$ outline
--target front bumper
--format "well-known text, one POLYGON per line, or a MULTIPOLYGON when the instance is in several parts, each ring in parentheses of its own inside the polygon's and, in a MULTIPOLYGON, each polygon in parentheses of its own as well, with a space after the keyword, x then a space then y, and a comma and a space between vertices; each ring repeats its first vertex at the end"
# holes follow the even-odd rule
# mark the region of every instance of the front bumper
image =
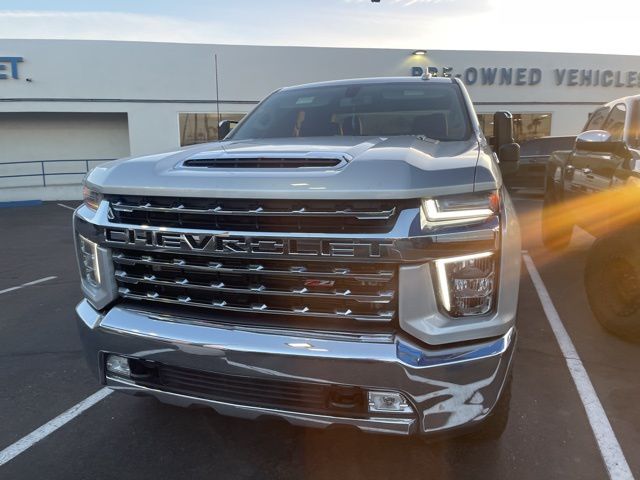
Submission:
POLYGON ((162 401, 182 406, 207 405, 222 414, 246 418, 277 416, 297 425, 325 428, 334 425, 350 425, 365 431, 400 434, 425 434, 438 433, 478 424, 490 414, 497 402, 509 371, 516 339, 515 327, 501 337, 449 347, 429 347, 419 344, 404 334, 367 336, 343 334, 326 334, 199 323, 187 318, 167 317, 118 306, 105 314, 95 311, 85 299, 76 308, 80 333, 90 367, 101 382, 118 391, 153 396, 162 401), (399 391, 407 398, 413 409, 413 415, 374 414, 364 417, 335 416, 230 403, 169 392, 137 385, 132 381, 106 375, 103 366, 104 351, 183 368, 256 378, 354 386, 369 390, 399 391))

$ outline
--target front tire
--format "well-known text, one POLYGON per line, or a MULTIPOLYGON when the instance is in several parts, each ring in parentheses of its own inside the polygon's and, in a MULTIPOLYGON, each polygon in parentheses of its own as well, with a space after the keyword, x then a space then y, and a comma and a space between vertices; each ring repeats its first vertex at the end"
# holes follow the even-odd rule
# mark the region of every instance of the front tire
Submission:
POLYGON ((640 246, 637 242, 640 238, 640 228, 634 228, 597 239, 589 251, 586 264, 584 281, 589 304, 595 317, 605 329, 618 336, 634 341, 640 341, 640 246))

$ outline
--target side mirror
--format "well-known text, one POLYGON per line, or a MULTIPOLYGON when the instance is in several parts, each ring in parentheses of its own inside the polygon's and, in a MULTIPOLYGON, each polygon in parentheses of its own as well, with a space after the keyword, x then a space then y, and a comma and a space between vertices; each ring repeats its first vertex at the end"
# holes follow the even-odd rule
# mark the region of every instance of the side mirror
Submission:
POLYGON ((239 121, 229 120, 224 120, 220 122, 219 121, 218 130, 218 139, 221 140, 225 138, 230 132, 232 128, 232 125, 236 125, 239 121))
POLYGON ((620 155, 624 155, 628 154, 627 146, 624 141, 618 140, 612 140, 612 136, 611 133, 603 130, 590 130, 581 133, 576 138, 575 149, 589 152, 608 153, 620 155))
POLYGON ((499 111, 494 114, 494 146, 496 149, 497 154, 502 145, 514 142, 513 131, 513 115, 507 111, 499 111))
POLYGON ((513 131, 513 116, 510 112, 504 111, 499 111, 494 114, 494 135, 492 144, 500 162, 500 167, 504 175, 517 172, 520 156, 520 146, 514 142, 513 131))
POLYGON ((500 170, 504 176, 515 175, 519 169, 520 149, 520 145, 516 143, 509 143, 501 146, 498 151, 498 157, 500 161, 500 170))
POLYGON ((516 143, 508 143, 510 144, 505 144, 500 147, 498 155, 501 163, 515 163, 519 162, 520 156, 520 145, 516 143))

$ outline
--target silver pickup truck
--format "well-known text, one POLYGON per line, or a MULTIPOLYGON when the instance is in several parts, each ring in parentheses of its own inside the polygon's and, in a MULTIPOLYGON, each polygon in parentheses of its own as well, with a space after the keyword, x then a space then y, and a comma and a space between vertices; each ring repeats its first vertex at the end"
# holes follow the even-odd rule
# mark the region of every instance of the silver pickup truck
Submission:
POLYGON ((382 78, 327 82, 280 89, 266 98, 229 133, 229 123, 221 123, 224 140, 168 153, 120 160, 93 169, 84 182, 84 203, 74 213, 74 231, 84 297, 75 311, 88 362, 100 382, 120 392, 149 396, 180 406, 209 406, 223 414, 247 418, 280 417, 293 424, 313 427, 352 426, 364 431, 401 434, 451 432, 482 424, 503 425, 508 411, 510 367, 516 339, 515 323, 520 272, 520 233, 513 205, 503 186, 499 167, 517 164, 519 149, 512 139, 510 113, 497 112, 493 152, 480 129, 470 98, 459 79, 426 77, 418 78, 382 78))

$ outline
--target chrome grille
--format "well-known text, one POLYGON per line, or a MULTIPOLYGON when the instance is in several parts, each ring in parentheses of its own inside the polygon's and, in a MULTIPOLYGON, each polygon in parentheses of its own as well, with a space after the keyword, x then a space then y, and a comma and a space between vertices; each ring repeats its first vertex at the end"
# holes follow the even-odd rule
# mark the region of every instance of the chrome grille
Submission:
POLYGON ((355 200, 343 201, 335 200, 221 199, 173 198, 164 197, 108 196, 114 222, 120 223, 173 228, 186 228, 234 231, 247 231, 325 233, 380 233, 389 232, 393 227, 401 209, 418 207, 417 200, 355 200))
POLYGON ((396 265, 341 261, 332 262, 287 260, 263 260, 166 253, 144 252, 133 250, 113 250, 113 259, 116 269, 116 278, 121 296, 132 300, 157 302, 252 316, 269 314, 296 319, 320 320, 335 319, 363 322, 389 323, 395 319, 397 308, 396 265))

